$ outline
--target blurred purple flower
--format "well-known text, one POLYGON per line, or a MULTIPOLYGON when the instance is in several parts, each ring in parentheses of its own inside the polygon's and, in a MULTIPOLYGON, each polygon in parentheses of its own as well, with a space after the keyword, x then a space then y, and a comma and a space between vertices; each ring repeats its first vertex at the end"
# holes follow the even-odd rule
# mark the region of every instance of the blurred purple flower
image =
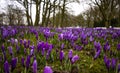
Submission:
POLYGON ((91 35, 89 39, 91 43, 93 41, 94 41, 93 35, 92 37, 91 35))
POLYGON ((71 62, 73 65, 78 59, 79 61, 79 56, 77 55, 76 55, 72 57, 71 62))
POLYGON ((16 43, 16 52, 19 53, 20 48, 16 43))
POLYGON ((58 34, 59 40, 63 40, 64 38, 64 34, 62 33, 60 34, 58 34))
POLYGON ((120 64, 118 64, 118 72, 120 72, 120 64))
POLYGON ((110 50, 110 46, 108 42, 109 41, 107 41, 104 46, 104 51, 110 50))
POLYGON ((102 47, 100 43, 101 42, 96 42, 95 40, 94 44, 94 48, 95 46, 96 51, 100 50, 102 47))
POLYGON ((21 38, 20 40, 20 45, 24 44, 23 43, 23 40, 21 38))
POLYGON ((30 55, 28 55, 26 61, 26 68, 28 69, 30 65, 30 55))
POLYGON ((64 43, 62 43, 61 48, 62 50, 64 47, 64 43))
POLYGON ((117 64, 117 59, 113 58, 112 59, 111 61, 112 69, 115 69, 117 64))
POLYGON ((8 61, 5 61, 4 66, 4 72, 6 73, 10 73, 10 70, 8 61))
POLYGON ((101 52, 101 50, 98 50, 95 55, 94 58, 94 60, 98 58, 101 52))
POLYGON ((5 48, 4 44, 2 44, 1 49, 3 54, 4 60, 5 62, 6 60, 6 55, 5 48))
POLYGON ((21 61, 22 66, 26 66, 24 64, 25 58, 23 57, 22 56, 21 61))
POLYGON ((10 46, 8 47, 10 55, 13 55, 12 46, 10 46))
POLYGON ((37 60, 34 60, 32 67, 33 67, 33 73, 37 73, 37 60))
POLYGON ((73 50, 69 50, 68 57, 71 61, 73 54, 73 50))
POLYGON ((64 53, 61 49, 59 57, 61 62, 62 62, 62 61, 64 58, 64 53))
POLYGON ((120 50, 120 42, 117 46, 117 50, 120 50))
POLYGON ((111 63, 110 64, 110 59, 107 58, 107 56, 104 56, 104 62, 106 66, 106 67, 109 71, 110 67, 111 63))
POLYGON ((12 72, 15 68, 17 64, 17 58, 12 58, 11 63, 11 70, 12 72))
POLYGON ((53 73, 53 72, 50 66, 45 66, 43 73, 53 73))
POLYGON ((75 50, 81 51, 82 50, 82 46, 76 45, 75 48, 75 50))

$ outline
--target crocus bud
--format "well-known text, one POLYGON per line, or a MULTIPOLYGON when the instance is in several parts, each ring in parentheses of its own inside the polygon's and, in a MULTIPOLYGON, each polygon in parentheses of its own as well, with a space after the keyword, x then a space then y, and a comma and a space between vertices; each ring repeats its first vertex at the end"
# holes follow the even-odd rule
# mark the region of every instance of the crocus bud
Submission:
POLYGON ((71 61, 73 54, 73 50, 69 50, 68 57, 71 61))
POLYGON ((105 51, 110 50, 110 46, 108 42, 106 42, 104 46, 104 51, 107 52, 105 51))
POLYGON ((44 72, 42 73, 53 73, 52 69, 50 68, 52 67, 46 66, 45 65, 44 72))
POLYGON ((26 61, 26 67, 28 70, 30 63, 30 55, 28 55, 26 61))
POLYGON ((21 61, 22 66, 26 66, 24 64, 25 58, 23 57, 22 56, 21 61))
POLYGON ((64 43, 62 43, 61 48, 62 50, 64 47, 64 43))
POLYGON ((61 62, 62 62, 62 61, 64 58, 64 53, 61 49, 59 57, 61 62))
POLYGON ((9 68, 10 70, 9 65, 8 61, 5 61, 4 66, 4 72, 6 73, 10 73, 9 68))
POLYGON ((32 67, 33 65, 33 73, 37 73, 37 60, 34 60, 32 67))
POLYGON ((117 64, 117 59, 113 58, 112 59, 111 61, 112 69, 115 69, 117 64))

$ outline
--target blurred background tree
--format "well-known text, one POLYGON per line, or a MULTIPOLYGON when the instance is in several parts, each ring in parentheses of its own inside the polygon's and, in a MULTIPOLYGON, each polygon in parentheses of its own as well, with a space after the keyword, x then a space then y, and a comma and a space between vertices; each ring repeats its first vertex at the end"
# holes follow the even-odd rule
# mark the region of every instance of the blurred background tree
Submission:
POLYGON ((14 7, 14 5, 8 5, 7 11, 8 10, 7 14, 5 13, 1 13, 0 16, 0 22, 2 25, 5 20, 1 19, 4 18, 5 15, 8 20, 9 20, 9 25, 19 25, 23 24, 32 26, 33 25, 37 26, 52 27, 68 27, 72 26, 74 27, 78 26, 87 27, 110 27, 108 26, 119 27, 120 25, 120 0, 13 0, 11 1, 16 1, 24 7, 24 9, 22 9, 19 7, 14 7), (72 14, 71 15, 70 8, 66 7, 71 3, 76 3, 80 4, 85 3, 89 5, 89 8, 87 9, 83 12, 76 16, 72 14), (32 18, 33 12, 32 14, 33 10, 32 7, 35 6, 35 18, 34 16, 35 21, 33 21, 33 16, 32 18), (27 22, 27 23, 22 22, 24 19, 24 22, 26 18, 27 22))

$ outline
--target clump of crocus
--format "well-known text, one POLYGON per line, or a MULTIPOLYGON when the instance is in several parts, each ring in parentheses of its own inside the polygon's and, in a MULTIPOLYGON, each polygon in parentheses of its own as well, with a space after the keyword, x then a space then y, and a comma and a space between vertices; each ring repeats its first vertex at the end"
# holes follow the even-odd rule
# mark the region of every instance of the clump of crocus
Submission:
POLYGON ((15 68, 17 64, 17 58, 12 58, 11 63, 11 70, 12 72, 15 68))
POLYGON ((62 62, 62 61, 64 58, 64 53, 62 49, 60 52, 59 58, 61 62, 62 62))
POLYGON ((35 59, 32 66, 33 68, 33 73, 37 73, 37 60, 35 59))
POLYGON ((108 58, 106 57, 108 56, 104 56, 104 62, 109 72, 110 68, 112 68, 114 70, 116 67, 117 63, 117 59, 113 58, 111 60, 108 58))
POLYGON ((73 64, 77 61, 79 60, 79 56, 77 55, 76 55, 72 57, 71 62, 73 64))
POLYGON ((6 73, 10 73, 10 70, 8 61, 5 61, 4 66, 4 72, 6 73))
POLYGON ((43 73, 53 73, 53 72, 50 66, 45 66, 43 73))
POLYGON ((70 60, 72 59, 73 55, 73 50, 69 50, 68 57, 70 60))

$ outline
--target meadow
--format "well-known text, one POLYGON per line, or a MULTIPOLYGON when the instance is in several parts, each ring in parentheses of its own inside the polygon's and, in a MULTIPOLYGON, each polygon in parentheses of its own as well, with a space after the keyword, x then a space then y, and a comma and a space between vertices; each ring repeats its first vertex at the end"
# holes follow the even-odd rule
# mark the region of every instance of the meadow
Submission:
POLYGON ((105 29, 99 28, 81 28, 83 27, 75 28, 55 28, 45 27, 25 26, 1 26, 0 29, 0 73, 116 73, 120 72, 120 29, 109 28, 105 29))

